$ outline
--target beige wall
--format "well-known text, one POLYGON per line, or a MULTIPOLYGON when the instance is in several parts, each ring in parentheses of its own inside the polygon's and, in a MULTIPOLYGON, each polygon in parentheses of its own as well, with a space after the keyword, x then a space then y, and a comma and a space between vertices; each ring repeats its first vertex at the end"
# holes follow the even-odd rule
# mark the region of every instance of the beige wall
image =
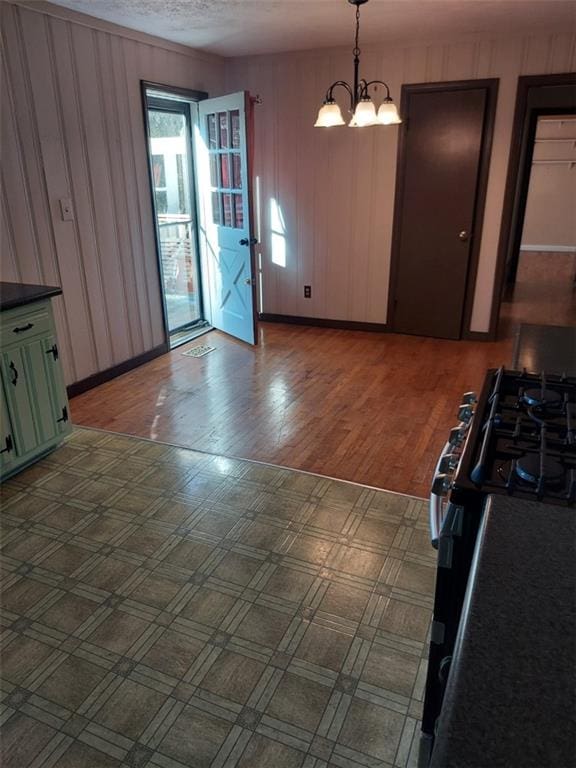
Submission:
MULTIPOLYGON (((268 312, 372 322, 386 321, 395 170, 398 129, 319 131, 311 127, 328 82, 350 75, 350 52, 343 49, 227 60, 212 57, 47 4, 1 2, 0 7, 3 41, 0 77, 2 122, 1 233, 1 279, 62 284, 65 296, 56 300, 56 314, 67 383, 72 383, 156 347, 164 339, 139 87, 140 79, 205 90, 214 95, 245 88, 261 95, 264 103, 256 108, 256 172, 259 179, 258 211, 262 225, 263 309, 268 312), (272 237, 286 241, 286 266, 272 263, 272 237), (60 218, 59 198, 72 197, 76 220, 64 223, 60 218), (312 284, 312 299, 303 299, 303 284, 312 284), (275 234, 270 227, 273 206, 278 213, 275 234)), ((501 82, 472 329, 487 330, 516 86, 517 75, 576 70, 574 38, 561 34, 521 39, 460 41, 451 44, 364 51, 362 58, 363 74, 388 79, 396 98, 403 83, 499 76, 501 82)))
POLYGON ((222 60, 53 6, 34 3, 28 8, 1 1, 2 53, 0 80, 2 113, 1 242, 1 275, 3 280, 62 285, 64 295, 55 300, 56 318, 67 384, 78 381, 151 349, 164 342, 164 336, 140 92, 140 79, 221 94, 224 74, 222 60), (75 221, 61 221, 59 199, 73 198, 75 221))
MULTIPOLYGON (((312 127, 317 110, 331 81, 352 76, 350 50, 335 50, 227 60, 227 90, 246 88, 262 97, 264 103, 256 108, 255 170, 260 186, 259 210, 262 223, 263 303, 264 312, 381 323, 386 322, 398 128, 320 130, 312 127), (272 263, 270 220, 271 200, 282 209, 287 256, 286 267, 272 263), (312 299, 303 299, 303 284, 312 284, 312 299)), ((559 34, 539 37, 468 40, 424 46, 362 50, 362 75, 387 80, 397 100, 403 83, 494 77, 500 78, 500 87, 471 330, 488 330, 501 214, 518 75, 573 71, 576 67, 576 48, 574 36, 559 34)))
POLYGON ((536 136, 522 240, 522 247, 535 250, 542 246, 548 250, 576 249, 576 116, 566 120, 548 118, 539 121, 536 136))

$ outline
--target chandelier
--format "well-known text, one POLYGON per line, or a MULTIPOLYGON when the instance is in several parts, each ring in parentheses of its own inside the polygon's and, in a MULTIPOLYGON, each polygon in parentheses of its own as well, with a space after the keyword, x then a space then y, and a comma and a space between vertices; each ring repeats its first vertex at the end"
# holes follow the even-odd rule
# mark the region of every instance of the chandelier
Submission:
POLYGON ((323 104, 319 111, 315 127, 331 127, 345 124, 340 107, 335 100, 333 94, 335 88, 342 87, 347 91, 350 97, 350 112, 352 117, 348 125, 352 127, 361 127, 375 125, 394 125, 402 122, 397 109, 391 97, 388 85, 380 80, 367 81, 359 78, 360 53, 359 42, 360 6, 369 0, 348 0, 351 4, 356 6, 356 23, 355 46, 353 50, 354 60, 354 82, 353 86, 342 80, 335 81, 328 89, 323 104), (380 105, 377 112, 374 102, 369 94, 369 87, 381 85, 386 89, 386 96, 380 105))

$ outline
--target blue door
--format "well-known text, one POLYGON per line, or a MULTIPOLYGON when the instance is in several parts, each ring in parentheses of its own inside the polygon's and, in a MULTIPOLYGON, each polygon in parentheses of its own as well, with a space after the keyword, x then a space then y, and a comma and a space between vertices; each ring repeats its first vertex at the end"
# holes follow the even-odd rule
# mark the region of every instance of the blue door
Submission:
POLYGON ((214 327, 251 344, 256 344, 255 321, 255 286, 253 260, 254 240, 252 227, 247 129, 247 108, 249 96, 246 91, 198 102, 198 122, 196 128, 196 154, 200 211, 200 234, 203 263, 203 277, 205 285, 205 315, 214 327))

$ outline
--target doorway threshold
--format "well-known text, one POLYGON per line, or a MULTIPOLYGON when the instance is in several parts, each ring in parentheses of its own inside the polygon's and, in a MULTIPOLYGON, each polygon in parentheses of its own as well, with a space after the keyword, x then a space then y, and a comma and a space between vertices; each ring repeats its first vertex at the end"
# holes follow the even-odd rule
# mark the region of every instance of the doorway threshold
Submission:
POLYGON ((204 322, 189 328, 178 331, 170 335, 169 343, 171 351, 172 350, 188 342, 213 330, 213 328, 209 323, 204 322))

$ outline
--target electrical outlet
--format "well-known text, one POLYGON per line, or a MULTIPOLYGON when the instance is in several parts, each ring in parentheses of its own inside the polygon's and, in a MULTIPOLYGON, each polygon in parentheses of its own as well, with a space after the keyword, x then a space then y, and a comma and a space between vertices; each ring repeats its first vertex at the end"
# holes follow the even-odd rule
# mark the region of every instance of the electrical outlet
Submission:
POLYGON ((304 298, 311 298, 311 286, 309 285, 305 285, 304 288, 304 298))

